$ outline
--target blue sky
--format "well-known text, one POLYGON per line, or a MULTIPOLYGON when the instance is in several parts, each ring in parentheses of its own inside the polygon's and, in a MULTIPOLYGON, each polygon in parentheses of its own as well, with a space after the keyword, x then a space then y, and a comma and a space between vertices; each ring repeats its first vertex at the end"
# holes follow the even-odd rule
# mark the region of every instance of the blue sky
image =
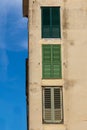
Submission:
POLYGON ((23 18, 22 11, 22 0, 10 0, 12 1, 6 0, 2 0, 0 4, 0 130, 27 130, 26 119, 26 106, 25 83, 25 60, 27 57, 28 56, 27 51, 28 42, 27 41, 27 18, 23 18))

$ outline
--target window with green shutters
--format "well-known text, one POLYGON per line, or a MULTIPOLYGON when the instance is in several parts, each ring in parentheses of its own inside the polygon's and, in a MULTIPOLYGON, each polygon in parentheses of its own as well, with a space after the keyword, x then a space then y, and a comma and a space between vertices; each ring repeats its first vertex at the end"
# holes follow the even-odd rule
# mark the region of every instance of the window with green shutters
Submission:
POLYGON ((60 7, 43 7, 41 8, 42 14, 42 38, 61 38, 60 25, 60 7))
POLYGON ((62 87, 43 87, 43 123, 62 123, 63 121, 63 116, 62 105, 63 107, 62 98, 62 87))
POLYGON ((42 78, 45 79, 54 79, 58 78, 58 79, 62 78, 61 69, 61 45, 53 44, 55 45, 51 44, 49 45, 42 45, 42 78))

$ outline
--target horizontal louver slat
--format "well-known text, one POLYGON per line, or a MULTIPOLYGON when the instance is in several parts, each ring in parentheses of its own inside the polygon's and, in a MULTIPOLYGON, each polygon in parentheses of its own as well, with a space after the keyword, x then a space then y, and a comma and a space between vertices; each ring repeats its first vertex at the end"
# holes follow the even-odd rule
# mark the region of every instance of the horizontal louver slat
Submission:
POLYGON ((49 88, 45 88, 44 92, 44 96, 45 106, 45 120, 49 121, 50 119, 51 121, 51 89, 49 88))
POLYGON ((60 89, 56 88, 54 88, 54 108, 56 109, 60 109, 61 105, 60 107, 61 104, 61 100, 60 102, 61 99, 60 96, 60 89))
POLYGON ((45 120, 50 121, 51 121, 51 109, 45 109, 45 120))
POLYGON ((45 95, 45 108, 51 108, 51 90, 48 88, 46 88, 44 93, 45 95))
POLYGON ((60 64, 61 60, 61 46, 59 45, 53 45, 52 48, 52 58, 53 64, 60 64))
POLYGON ((61 109, 55 109, 54 112, 55 117, 55 121, 61 122, 61 109))
POLYGON ((62 108, 61 107, 61 92, 60 88, 54 88, 54 113, 55 121, 61 122, 61 116, 62 118, 61 112, 62 108))
POLYGON ((42 37, 49 38, 50 36, 50 26, 46 25, 43 25, 43 32, 42 37))
POLYGON ((44 107, 43 105, 44 112, 43 110, 44 114, 44 122, 49 123, 61 123, 62 121, 62 94, 61 90, 63 90, 59 87, 46 87, 44 90, 43 88, 44 92, 44 107))
POLYGON ((55 7, 57 8, 53 7, 52 10, 52 37, 54 38, 58 38, 56 37, 60 38, 61 37, 60 30, 60 8, 55 7))
POLYGON ((61 65, 53 65, 53 77, 56 78, 61 78, 61 65))
POLYGON ((42 50, 43 48, 43 54, 42 52, 43 56, 42 58, 44 59, 42 59, 43 65, 43 78, 47 78, 51 77, 51 46, 47 45, 43 45, 42 48, 43 46, 42 50))
POLYGON ((52 67, 53 77, 56 78, 61 78, 61 46, 59 45, 53 45, 52 48, 52 67))
POLYGON ((49 38, 50 36, 50 8, 48 8, 42 7, 42 38, 49 38))
POLYGON ((44 79, 49 78, 62 78, 61 69, 61 45, 54 45, 50 44, 52 45, 45 45, 41 46, 43 47, 43 54, 42 52, 43 56, 43 60, 42 58, 43 65, 42 63, 43 67, 43 78, 46 78, 44 79))
POLYGON ((43 65, 43 69, 44 67, 43 72, 43 77, 44 79, 47 78, 51 77, 51 65, 43 65))
POLYGON ((60 29, 60 8, 58 7, 42 7, 42 38, 60 38, 61 36, 61 35, 60 32, 61 34, 60 29))
POLYGON ((52 38, 55 38, 60 37, 60 31, 59 26, 55 25, 53 25, 52 28, 52 38))

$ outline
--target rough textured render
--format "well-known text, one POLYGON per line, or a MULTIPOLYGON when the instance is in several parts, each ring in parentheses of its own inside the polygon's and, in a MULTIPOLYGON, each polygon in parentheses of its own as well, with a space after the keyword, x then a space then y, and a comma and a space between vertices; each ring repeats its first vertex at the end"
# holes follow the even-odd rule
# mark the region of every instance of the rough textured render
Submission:
POLYGON ((29 89, 29 129, 32 130, 87 130, 87 0, 29 0, 29 10, 28 14, 29 20, 29 69, 29 79, 28 83, 29 89), (63 86, 63 101, 64 123, 60 124, 43 124, 42 121, 42 86, 46 86, 45 85, 53 86, 51 85, 63 86), (62 48, 62 79, 58 80, 59 79, 49 80, 43 80, 42 77, 42 44, 61 44, 62 48), (60 6, 61 16, 61 38, 59 39, 42 39, 41 36, 41 7, 43 6, 60 6))

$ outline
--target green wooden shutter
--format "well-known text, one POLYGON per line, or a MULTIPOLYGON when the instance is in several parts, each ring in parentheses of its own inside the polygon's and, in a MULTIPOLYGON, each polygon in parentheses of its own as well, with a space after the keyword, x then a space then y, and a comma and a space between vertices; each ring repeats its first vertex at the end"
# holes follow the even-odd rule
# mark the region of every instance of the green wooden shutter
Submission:
POLYGON ((52 37, 55 38, 60 38, 61 37, 60 28, 60 7, 52 7, 52 37))
POLYGON ((60 7, 42 7, 41 12, 42 10, 42 38, 60 38, 61 37, 60 26, 60 7))
POLYGON ((52 72, 51 70, 53 78, 62 78, 61 71, 61 45, 53 45, 52 48, 52 72))
POLYGON ((51 78, 49 79, 56 78, 62 78, 61 69, 61 45, 43 45, 42 48, 42 76, 44 79, 48 79, 51 78))
POLYGON ((49 45, 43 45, 42 48, 42 74, 43 78, 50 78, 51 76, 51 46, 49 45))
POLYGON ((50 36, 50 8, 46 7, 42 7, 42 38, 49 38, 50 36))

